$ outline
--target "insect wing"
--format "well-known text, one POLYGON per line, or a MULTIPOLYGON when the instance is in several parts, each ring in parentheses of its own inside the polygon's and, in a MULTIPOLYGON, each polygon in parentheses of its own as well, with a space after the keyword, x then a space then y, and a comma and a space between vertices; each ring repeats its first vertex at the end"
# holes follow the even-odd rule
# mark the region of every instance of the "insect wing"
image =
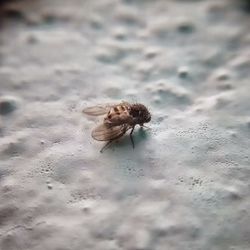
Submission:
POLYGON ((90 107, 85 108, 82 112, 88 115, 95 116, 105 115, 109 111, 112 106, 115 106, 110 104, 105 104, 103 105, 98 105, 90 107))
POLYGON ((124 135, 129 128, 129 126, 125 124, 119 126, 115 126, 111 127, 106 124, 102 124, 98 126, 92 131, 92 136, 95 140, 102 141, 108 141, 116 139, 124 135))

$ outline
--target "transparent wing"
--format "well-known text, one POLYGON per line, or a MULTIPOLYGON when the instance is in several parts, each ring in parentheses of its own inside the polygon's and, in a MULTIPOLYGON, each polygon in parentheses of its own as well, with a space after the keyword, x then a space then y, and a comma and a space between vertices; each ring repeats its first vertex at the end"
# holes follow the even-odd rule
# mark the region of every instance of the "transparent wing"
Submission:
POLYGON ((124 124, 119 126, 115 126, 111 127, 106 124, 102 124, 98 126, 92 131, 92 134, 91 134, 94 139, 100 141, 108 141, 116 139, 124 135, 129 128, 130 128, 128 125, 124 124))
POLYGON ((127 102, 123 101, 119 104, 110 104, 110 103, 99 105, 88 107, 84 109, 83 110, 82 112, 88 115, 94 116, 98 116, 107 114, 111 108, 116 106, 119 105, 124 105, 124 104, 128 106, 129 105, 131 105, 127 102))
POLYGON ((85 108, 82 112, 88 115, 97 116, 101 115, 105 115, 109 111, 112 106, 115 106, 110 104, 109 104, 106 104, 102 105, 98 105, 90 107, 85 108))

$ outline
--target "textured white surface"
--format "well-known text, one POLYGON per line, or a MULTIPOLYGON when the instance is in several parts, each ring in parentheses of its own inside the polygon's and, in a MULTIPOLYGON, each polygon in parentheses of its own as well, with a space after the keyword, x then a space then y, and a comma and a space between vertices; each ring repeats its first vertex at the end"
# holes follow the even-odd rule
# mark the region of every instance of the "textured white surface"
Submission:
POLYGON ((249 198, 250 160, 250 105, 249 96, 250 58, 249 13, 241 7, 245 2, 225 0, 217 1, 109 0, 95 1, 73 0, 69 1, 53 0, 11 2, 1 7, 0 43, 0 250, 78 250, 87 249, 110 250, 250 250, 250 202, 249 198), (151 130, 144 131, 136 129, 134 136, 136 147, 132 149, 128 135, 102 154, 98 153, 103 144, 92 140, 90 134, 93 127, 101 121, 81 115, 82 108, 90 105, 121 100, 143 102, 152 112, 151 130))

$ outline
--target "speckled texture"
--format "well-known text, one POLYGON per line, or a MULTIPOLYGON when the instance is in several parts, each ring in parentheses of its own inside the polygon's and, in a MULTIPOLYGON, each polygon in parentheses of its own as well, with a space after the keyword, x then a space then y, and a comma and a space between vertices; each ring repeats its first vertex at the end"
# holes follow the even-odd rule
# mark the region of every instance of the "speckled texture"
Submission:
POLYGON ((0 13, 0 233, 0 250, 7 250, 205 250, 250 250, 250 98, 250 18, 248 1, 218 0, 171 1, 163 0, 36 0, 2 2, 0 13), (127 136, 100 155, 99 151, 104 144, 91 139, 91 129, 101 121, 84 115, 80 112, 84 107, 105 102, 121 102, 119 101, 141 102, 148 106, 152 114, 151 130, 134 130, 135 147, 134 151, 127 136))

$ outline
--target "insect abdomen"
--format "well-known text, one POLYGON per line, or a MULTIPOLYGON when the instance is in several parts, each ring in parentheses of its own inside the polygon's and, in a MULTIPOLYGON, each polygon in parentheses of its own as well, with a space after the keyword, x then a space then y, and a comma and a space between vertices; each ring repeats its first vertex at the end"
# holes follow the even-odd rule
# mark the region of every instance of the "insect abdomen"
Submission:
POLYGON ((108 116, 107 114, 108 119, 112 119, 114 116, 118 116, 123 114, 125 115, 129 115, 129 111, 127 106, 123 105, 118 105, 110 109, 109 113, 108 111, 108 116))

